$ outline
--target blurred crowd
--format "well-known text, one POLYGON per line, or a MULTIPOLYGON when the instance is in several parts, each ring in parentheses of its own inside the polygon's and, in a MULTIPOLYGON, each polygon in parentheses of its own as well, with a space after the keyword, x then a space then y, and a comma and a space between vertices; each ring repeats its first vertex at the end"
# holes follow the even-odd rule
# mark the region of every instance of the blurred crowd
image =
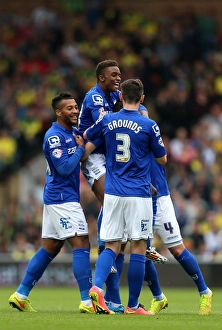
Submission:
MULTIPOLYGON (((218 23, 213 16, 199 16, 191 12, 151 19, 138 12, 124 12, 106 7, 106 1, 102 2, 98 1, 98 7, 87 9, 68 6, 65 0, 59 11, 39 6, 28 14, 10 12, 0 16, 0 112, 0 180, 5 180, 7 176, 16 171, 41 151, 43 135, 55 118, 50 103, 52 98, 61 90, 68 90, 72 92, 80 106, 85 94, 95 83, 95 67, 98 62, 107 59, 115 59, 119 64, 122 74, 122 80, 129 78, 141 78, 145 89, 145 104, 151 117, 159 123, 168 153, 167 176, 178 220, 186 246, 202 261, 222 262, 222 32, 218 27, 218 23)), ((23 206, 18 200, 11 200, 0 212, 0 253, 9 252, 15 260, 28 259, 40 247, 42 204, 34 192, 23 206)), ((99 205, 82 177, 81 186, 82 205, 89 223, 92 248, 96 251, 96 221, 99 210, 99 205)), ((160 239, 156 237, 154 243, 160 252, 169 255, 160 239)), ((64 247, 65 252, 70 248, 64 247)))

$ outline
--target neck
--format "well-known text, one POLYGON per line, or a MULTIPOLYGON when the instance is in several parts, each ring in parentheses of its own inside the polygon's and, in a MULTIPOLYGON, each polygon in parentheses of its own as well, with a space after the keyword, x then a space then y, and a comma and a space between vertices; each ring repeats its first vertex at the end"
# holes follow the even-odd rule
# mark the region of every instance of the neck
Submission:
POLYGON ((58 120, 57 119, 57 123, 63 127, 70 131, 72 131, 72 127, 74 126, 70 125, 69 125, 63 122, 61 122, 58 120))
POLYGON ((136 112, 139 108, 140 102, 134 104, 124 103, 123 101, 123 108, 127 110, 136 110, 136 112))
POLYGON ((98 84, 103 91, 106 96, 110 96, 110 91, 107 91, 105 88, 104 90, 104 86, 100 84, 102 83, 99 82, 98 84))

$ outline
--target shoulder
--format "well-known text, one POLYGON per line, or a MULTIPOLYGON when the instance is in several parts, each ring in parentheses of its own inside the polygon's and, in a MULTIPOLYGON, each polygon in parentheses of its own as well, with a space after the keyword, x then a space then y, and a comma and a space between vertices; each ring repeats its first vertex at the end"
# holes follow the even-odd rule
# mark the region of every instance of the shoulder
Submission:
POLYGON ((150 117, 141 116, 143 119, 147 124, 150 128, 156 126, 154 127, 159 127, 157 123, 155 122, 157 121, 153 121, 155 120, 148 118, 150 117))
POLYGON ((112 92, 111 91, 110 96, 117 101, 120 101, 120 96, 119 98, 120 94, 120 91, 115 91, 117 92, 112 92))
POLYGON ((148 112, 148 109, 142 104, 140 104, 139 109, 139 111, 143 110, 148 112))
POLYGON ((90 103, 95 106, 96 106, 100 105, 99 106, 104 104, 104 96, 100 93, 94 89, 91 89, 86 95, 84 99, 84 102, 90 103))
POLYGON ((150 129, 152 129, 156 136, 160 135, 160 129, 157 123, 153 120, 149 120, 150 124, 150 129))
POLYGON ((54 128, 52 127, 45 133, 44 142, 44 143, 49 145, 50 148, 55 148, 53 147, 61 146, 62 142, 65 138, 65 135, 63 131, 58 128, 54 128))
POLYGON ((140 119, 143 123, 149 132, 153 133, 157 136, 160 135, 160 129, 157 123, 153 120, 144 116, 139 116, 141 117, 140 119))

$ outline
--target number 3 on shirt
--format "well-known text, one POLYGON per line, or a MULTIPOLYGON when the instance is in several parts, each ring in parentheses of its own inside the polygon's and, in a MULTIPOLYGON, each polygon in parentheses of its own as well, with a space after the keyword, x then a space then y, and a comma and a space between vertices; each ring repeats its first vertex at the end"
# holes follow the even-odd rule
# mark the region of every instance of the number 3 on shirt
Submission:
POLYGON ((118 144, 117 147, 117 151, 123 152, 121 153, 123 154, 116 154, 116 161, 119 162, 128 162, 130 158, 131 154, 130 153, 130 136, 127 134, 123 134, 117 133, 116 136, 116 140, 121 141, 122 141, 122 144, 118 144))

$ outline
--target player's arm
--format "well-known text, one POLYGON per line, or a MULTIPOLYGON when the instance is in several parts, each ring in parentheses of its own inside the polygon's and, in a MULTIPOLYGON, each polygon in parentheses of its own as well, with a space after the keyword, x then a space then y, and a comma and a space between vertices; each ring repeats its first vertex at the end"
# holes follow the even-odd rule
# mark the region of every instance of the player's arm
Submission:
POLYGON ((83 154, 85 149, 82 147, 78 147, 76 151, 72 156, 68 158, 67 162, 64 163, 57 167, 56 168, 56 169, 60 175, 64 177, 68 177, 73 171, 79 163, 83 154))
MULTIPOLYGON (((141 114, 142 115, 148 118, 149 118, 148 110, 141 104, 139 110, 141 114)), ((158 163, 162 165, 165 165, 167 161, 167 155, 162 156, 164 157, 155 158, 157 162, 158 163)), ((157 192, 156 188, 151 184, 152 191, 152 195, 156 195, 157 193, 157 192), (156 190, 156 194, 155 191, 155 189, 156 190)))
MULTIPOLYGON (((83 138, 86 140, 88 140, 88 132, 90 128, 89 128, 85 130, 83 134, 83 138)), ((92 127, 93 127, 93 126, 92 125, 92 127)))
POLYGON ((166 153, 163 157, 155 158, 155 159, 157 162, 158 163, 162 165, 165 165, 167 162, 167 157, 166 153))
POLYGON ((104 139, 101 137, 100 137, 95 140, 91 141, 87 141, 85 145, 85 151, 82 157, 81 158, 82 163, 88 156, 91 153, 100 145, 103 143, 104 139))
POLYGON ((97 93, 98 94, 94 94, 90 95, 89 99, 88 100, 88 106, 87 106, 90 112, 94 123, 98 120, 99 117, 104 115, 106 113, 104 110, 104 108, 105 100, 104 100, 102 95, 97 93))
POLYGON ((157 194, 157 190, 152 184, 151 182, 150 184, 152 192, 152 196, 156 196, 157 194))
POLYGON ((98 139, 96 138, 101 138, 102 134, 102 130, 103 124, 101 124, 106 116, 102 116, 104 117, 101 117, 96 121, 94 125, 93 125, 84 131, 86 132, 83 133, 83 137, 85 140, 89 140, 92 141, 98 139))
POLYGON ((143 115, 145 117, 149 118, 148 111, 146 110, 140 110, 141 115, 143 115))
POLYGON ((114 114, 115 112, 119 112, 123 107, 123 105, 122 101, 119 100, 118 99, 114 105, 113 110, 114 114))
POLYGON ((81 162, 83 162, 88 156, 88 155, 96 149, 96 145, 90 141, 88 141, 85 145, 85 151, 81 158, 81 162))
POLYGON ((156 162, 160 164, 161 165, 165 165, 167 162, 167 155, 166 151, 161 135, 159 127, 155 121, 151 120, 151 131, 150 129, 151 144, 150 144, 152 152, 155 158, 156 162))
POLYGON ((140 104, 139 109, 138 109, 141 115, 145 117, 149 118, 148 109, 142 104, 140 104))
POLYGON ((83 138, 79 135, 74 135, 75 140, 77 145, 77 147, 74 153, 69 157, 68 152, 66 145, 62 141, 62 139, 60 139, 61 142, 59 147, 50 150, 50 156, 54 166, 59 174, 63 177, 68 177, 74 170, 79 163, 81 158, 84 153, 85 149, 85 144, 83 138))

